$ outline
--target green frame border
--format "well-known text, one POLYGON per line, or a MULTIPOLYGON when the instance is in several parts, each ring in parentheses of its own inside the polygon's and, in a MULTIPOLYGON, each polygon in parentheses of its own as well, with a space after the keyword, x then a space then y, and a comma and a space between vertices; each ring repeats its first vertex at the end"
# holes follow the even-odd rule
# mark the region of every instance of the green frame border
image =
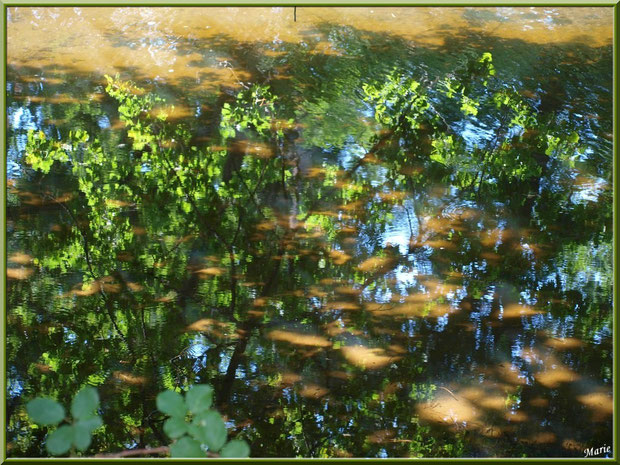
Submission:
MULTIPOLYGON (((585 2, 581 0, 548 0, 544 2, 520 0, 512 1, 506 0, 490 1, 442 0, 428 1, 404 0, 381 3, 377 0, 356 0, 332 2, 325 0, 291 0, 269 1, 236 0, 231 2, 196 0, 184 0, 178 3, 170 0, 136 0, 129 2, 114 0, 73 1, 69 0, 42 0, 34 1, 0 0, 3 44, 1 48, 3 71, 0 81, 2 89, 3 128, 0 132, 0 143, 2 147, 2 188, 0 192, 0 203, 3 207, 0 216, 1 221, 0 240, 2 244, 2 278, 0 282, 0 295, 2 299, 2 321, 0 325, 3 353, 6 354, 6 330, 7 240, 6 206, 7 172, 7 137, 8 121, 6 109, 7 57, 7 7, 35 7, 87 6, 114 7, 166 6, 183 7, 201 6, 206 7, 238 6, 249 7, 273 6, 362 7, 366 6, 385 7, 403 6, 420 7, 496 7, 500 6, 521 7, 613 7, 613 45, 614 49, 613 76, 613 211, 614 286, 613 295, 613 345, 614 363, 613 382, 614 404, 613 431, 613 458, 552 458, 546 459, 532 458, 467 458, 439 459, 391 458, 383 459, 361 458, 341 458, 319 459, 297 458, 207 459, 208 462, 248 464, 250 460, 266 463, 285 463, 291 461, 298 463, 334 462, 339 463, 371 463, 375 461, 394 463, 430 463, 434 464, 453 463, 493 463, 497 462, 506 463, 620 463, 620 456, 614 447, 618 445, 618 398, 617 379, 619 364, 616 337, 618 333, 617 304, 620 293, 618 289, 618 206, 617 188, 618 172, 618 131, 620 127, 618 120, 618 91, 620 87, 618 81, 618 28, 620 17, 620 0, 599 0, 595 2, 585 2)), ((130 458, 118 459, 92 458, 6 458, 6 428, 2 429, 0 463, 31 463, 48 462, 56 464, 88 462, 103 463, 119 463, 119 460, 134 463, 202 463, 206 459, 130 458)), ((2 383, 1 406, 3 425, 7 425, 6 408, 6 359, 3 354, 0 377, 2 383)))

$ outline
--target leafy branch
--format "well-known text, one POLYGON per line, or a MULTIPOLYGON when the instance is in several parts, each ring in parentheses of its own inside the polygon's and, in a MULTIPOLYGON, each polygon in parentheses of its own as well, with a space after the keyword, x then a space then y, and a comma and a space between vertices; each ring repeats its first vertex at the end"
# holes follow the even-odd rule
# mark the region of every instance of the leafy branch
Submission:
MULTIPOLYGON (((161 392, 156 399, 156 405, 159 411, 168 416, 164 423, 163 428, 166 435, 174 441, 170 446, 123 451, 118 453, 104 455, 107 457, 124 457, 140 455, 167 454, 174 458, 219 457, 226 458, 241 458, 249 456, 250 448, 246 441, 237 439, 229 440, 225 423, 220 414, 212 408, 214 389, 209 385, 192 385, 185 394, 170 390, 161 392)), ((70 406, 71 418, 66 417, 65 408, 55 400, 43 397, 38 397, 30 401, 26 406, 27 413, 34 422, 43 426, 56 426, 57 428, 47 436, 45 443, 47 451, 54 457, 77 451, 83 452, 90 446, 93 433, 103 425, 102 419, 96 412, 99 407, 99 395, 94 387, 88 386, 79 391, 73 399, 70 406)))
POLYGON ((58 426, 46 439, 46 448, 49 453, 56 456, 65 454, 71 450, 85 451, 91 444, 92 433, 103 425, 102 418, 95 413, 99 406, 99 396, 96 389, 92 387, 85 387, 76 394, 72 401, 70 409, 72 419, 66 417, 65 408, 58 402, 50 398, 40 397, 31 400, 26 406, 27 413, 35 423, 46 426, 58 426))

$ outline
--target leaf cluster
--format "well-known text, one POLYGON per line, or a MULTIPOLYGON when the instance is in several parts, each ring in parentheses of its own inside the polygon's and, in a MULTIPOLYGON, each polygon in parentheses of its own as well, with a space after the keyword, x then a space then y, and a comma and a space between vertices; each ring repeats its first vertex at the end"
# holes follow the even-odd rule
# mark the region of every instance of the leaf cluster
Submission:
POLYGON ((223 138, 226 139, 235 137, 237 131, 249 129, 253 129, 261 136, 266 137, 270 136, 272 132, 282 138, 284 126, 276 118, 276 109, 275 105, 278 97, 272 93, 268 85, 253 84, 250 88, 244 90, 238 93, 236 99, 232 105, 229 103, 224 103, 221 111, 220 132, 223 138))
POLYGON ((26 406, 27 413, 34 422, 44 426, 58 426, 55 430, 47 436, 45 445, 48 452, 55 456, 64 455, 72 449, 84 451, 90 446, 93 432, 104 424, 96 412, 99 406, 99 396, 97 391, 94 387, 88 386, 78 392, 72 400, 70 409, 71 419, 66 418, 65 408, 55 400, 43 397, 38 397, 30 401, 26 406))
POLYGON ((213 388, 209 385, 193 385, 184 396, 175 391, 169 390, 163 392, 158 395, 156 401, 158 409, 169 417, 164 424, 164 432, 175 441, 170 448, 171 456, 177 458, 205 457, 207 451, 216 453, 225 458, 249 456, 249 447, 244 440, 232 440, 227 442, 227 435, 226 426, 220 414, 211 408, 213 401, 213 388))

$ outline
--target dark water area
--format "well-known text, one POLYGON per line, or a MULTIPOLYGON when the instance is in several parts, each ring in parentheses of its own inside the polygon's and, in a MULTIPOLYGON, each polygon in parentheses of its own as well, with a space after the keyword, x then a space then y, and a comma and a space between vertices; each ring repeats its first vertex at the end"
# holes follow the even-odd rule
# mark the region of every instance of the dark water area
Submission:
POLYGON ((247 441, 255 457, 581 457, 585 450, 613 444, 613 247, 612 8, 297 8, 295 20, 292 8, 32 8, 8 8, 7 99, 7 456, 45 456, 45 428, 35 426, 26 415, 25 403, 37 396, 53 397, 67 405, 81 386, 97 386, 104 423, 85 456, 168 444, 154 400, 158 392, 207 382, 215 388, 217 409, 225 416, 230 435, 247 441), (142 90, 123 86, 129 79, 142 90))

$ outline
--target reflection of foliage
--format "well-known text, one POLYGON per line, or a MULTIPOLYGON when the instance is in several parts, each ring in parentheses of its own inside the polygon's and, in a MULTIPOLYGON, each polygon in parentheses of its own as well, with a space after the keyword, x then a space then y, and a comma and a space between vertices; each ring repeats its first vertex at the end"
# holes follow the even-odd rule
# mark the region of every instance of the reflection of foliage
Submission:
POLYGON ((479 102, 468 95, 475 87, 476 82, 480 77, 482 80, 482 86, 486 87, 488 83, 487 79, 496 74, 495 68, 492 63, 492 54, 486 51, 479 60, 472 59, 467 62, 467 66, 463 67, 451 75, 442 80, 441 84, 445 89, 442 90, 448 98, 453 99, 456 95, 459 99, 461 104, 460 108, 465 116, 470 115, 476 116, 478 113, 479 102))
POLYGON ((579 136, 575 130, 538 111, 535 106, 521 97, 514 91, 506 88, 497 80, 491 54, 487 52, 481 58, 468 61, 464 67, 440 81, 441 86, 438 90, 430 86, 421 89, 418 82, 395 71, 388 75, 383 84, 364 84, 364 90, 369 101, 373 103, 376 120, 397 132, 407 120, 411 130, 425 126, 430 147, 430 159, 450 169, 453 181, 460 187, 503 184, 539 177, 546 168, 548 159, 561 160, 573 168, 575 158, 584 150, 578 145, 579 136), (485 135, 482 128, 474 129, 484 135, 473 140, 455 128, 476 127, 476 120, 485 123, 491 130, 493 135, 485 135), (452 109, 455 98, 460 106, 460 115, 452 109))
MULTIPOLYGON (((570 164, 585 135, 578 124, 560 117, 498 77, 490 55, 477 55, 452 73, 429 77, 403 59, 360 60, 345 53, 369 54, 369 45, 350 30, 329 32, 342 56, 313 54, 294 45, 285 58, 269 58, 276 64, 288 60, 292 79, 253 85, 227 104, 212 97, 213 139, 203 139, 191 122, 174 123, 162 99, 120 79, 109 79, 107 91, 125 129, 30 133, 26 161, 38 171, 19 184, 41 196, 42 208, 26 206, 29 198, 15 195, 14 223, 30 234, 15 233, 9 247, 33 254, 31 277, 11 280, 9 358, 12 362, 11 385, 24 386, 26 399, 34 389, 65 402, 75 383, 97 385, 106 404, 101 413, 107 426, 94 433, 94 449, 105 451, 167 443, 166 438, 182 434, 181 447, 196 448, 190 429, 194 416, 172 421, 152 414, 155 395, 164 388, 176 391, 209 380, 221 397, 217 404, 259 455, 345 456, 349 454, 408 456, 456 456, 479 451, 468 437, 424 424, 412 411, 432 394, 436 372, 452 373, 461 359, 509 350, 515 336, 485 312, 491 296, 496 309, 509 300, 498 292, 504 281, 548 309, 554 320, 519 329, 519 338, 532 345, 541 332, 561 336, 573 330, 591 341, 610 327, 609 279, 593 290, 596 273, 578 279, 581 266, 612 276, 606 264, 611 228, 601 238, 596 260, 583 260, 591 246, 588 239, 611 220, 611 209, 602 201, 574 205, 569 193, 574 173, 570 164), (318 347, 265 343, 262 330, 293 322, 306 332, 322 334, 318 347), (344 356, 348 347, 362 347, 360 353, 381 362, 397 354, 390 346, 397 346, 402 360, 375 371, 344 356), (392 227, 408 225, 409 249, 384 242, 392 227), (435 317, 442 308, 461 306, 469 311, 449 315, 451 323, 434 332, 435 317), (455 291, 448 295, 420 277, 407 282, 413 269, 433 275, 455 291), (295 115, 304 149, 285 137, 289 115, 295 115), (574 234, 560 237, 551 227, 565 224, 574 234), (434 190, 442 180, 455 188, 450 195, 434 190), (383 128, 371 123, 363 95, 383 128), (420 308, 394 300, 423 298, 420 308), (554 303, 557 296, 572 298, 573 307, 554 303), (478 204, 471 202, 469 187, 479 188, 478 204), (285 369, 301 379, 290 385, 285 369), (557 261, 534 254, 561 254, 557 261)), ((41 430, 30 431, 14 389, 10 429, 15 455, 40 455, 41 430)), ((555 399, 546 414, 560 417, 555 399)), ((600 372, 612 369, 609 357, 600 372)))
POLYGON ((432 398, 433 394, 436 390, 437 386, 433 384, 413 384, 409 396, 417 401, 426 401, 432 398))
MULTIPOLYGON (((564 314, 567 320, 573 319, 575 311, 580 313, 581 317, 577 324, 578 331, 584 340, 594 340, 612 326, 613 315, 609 310, 608 295, 613 286, 612 278, 613 274, 612 242, 604 242, 598 245, 593 243, 579 244, 569 244, 560 251, 557 258, 558 265, 563 272, 563 280, 556 276, 556 284, 564 291, 573 307, 568 304, 557 313, 564 314)), ((552 312, 559 310, 552 308, 552 312)))
POLYGON ((387 76, 386 84, 377 86, 370 84, 363 84, 363 90, 366 96, 366 100, 374 105, 375 117, 377 121, 385 125, 393 127, 398 129, 405 120, 411 129, 415 130, 420 127, 419 117, 430 107, 426 96, 417 92, 420 83, 412 79, 406 78, 395 70, 387 76))
MULTIPOLYGON (((283 135, 282 123, 276 119, 275 110, 275 102, 277 97, 272 94, 268 87, 254 84, 251 88, 239 92, 236 101, 232 106, 228 103, 224 104, 221 112, 222 116, 220 127, 220 131, 224 139, 235 137, 236 128, 242 130, 253 129, 262 136, 270 135, 272 131, 280 137, 284 136, 283 135)), ((288 124, 292 123, 291 119, 288 124)))

